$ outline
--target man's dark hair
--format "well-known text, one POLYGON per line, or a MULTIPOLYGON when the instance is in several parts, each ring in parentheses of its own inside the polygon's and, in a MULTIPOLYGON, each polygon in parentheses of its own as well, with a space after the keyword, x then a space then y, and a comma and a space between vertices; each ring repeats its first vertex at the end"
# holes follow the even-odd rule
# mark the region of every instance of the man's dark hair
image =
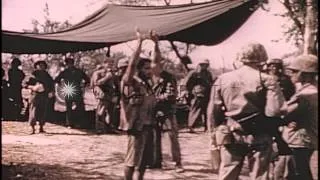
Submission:
POLYGON ((140 57, 140 59, 137 65, 137 70, 139 70, 140 71, 146 63, 150 63, 153 61, 149 60, 151 59, 145 58, 140 57))
POLYGON ((17 67, 21 65, 21 62, 19 58, 13 58, 13 59, 11 63, 11 64, 13 67, 17 67))
POLYGON ((65 61, 66 64, 74 64, 74 62, 75 62, 73 58, 66 58, 65 61))

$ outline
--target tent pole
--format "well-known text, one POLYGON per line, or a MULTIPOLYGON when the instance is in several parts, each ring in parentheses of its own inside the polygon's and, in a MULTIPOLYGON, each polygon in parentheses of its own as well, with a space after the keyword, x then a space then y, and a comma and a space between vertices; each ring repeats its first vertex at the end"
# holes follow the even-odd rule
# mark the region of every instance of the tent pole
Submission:
POLYGON ((108 57, 110 57, 111 45, 107 46, 108 49, 106 55, 108 57))

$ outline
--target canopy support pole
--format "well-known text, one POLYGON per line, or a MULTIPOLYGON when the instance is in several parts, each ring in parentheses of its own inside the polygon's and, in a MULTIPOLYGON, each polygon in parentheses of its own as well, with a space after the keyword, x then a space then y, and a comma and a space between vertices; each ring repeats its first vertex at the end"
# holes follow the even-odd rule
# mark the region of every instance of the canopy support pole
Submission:
POLYGON ((107 46, 108 50, 107 49, 106 57, 110 57, 111 47, 111 45, 107 46))

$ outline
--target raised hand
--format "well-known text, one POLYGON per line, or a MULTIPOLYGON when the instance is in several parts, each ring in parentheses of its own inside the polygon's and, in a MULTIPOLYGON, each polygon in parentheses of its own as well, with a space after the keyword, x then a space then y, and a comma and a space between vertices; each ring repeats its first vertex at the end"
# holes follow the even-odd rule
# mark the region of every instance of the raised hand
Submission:
POLYGON ((150 39, 155 42, 158 42, 159 41, 159 37, 155 30, 151 30, 149 33, 150 35, 150 39))
POLYGON ((142 41, 146 39, 147 39, 147 37, 141 33, 139 28, 137 27, 135 27, 135 29, 136 35, 138 40, 142 41))

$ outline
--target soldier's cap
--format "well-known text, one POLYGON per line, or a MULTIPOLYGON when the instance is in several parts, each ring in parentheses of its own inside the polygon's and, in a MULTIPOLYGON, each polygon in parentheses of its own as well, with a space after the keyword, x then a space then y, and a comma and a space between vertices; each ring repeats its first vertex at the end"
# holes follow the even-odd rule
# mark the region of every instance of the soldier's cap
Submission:
POLYGON ((47 63, 43 60, 41 60, 34 63, 34 68, 35 68, 39 65, 43 64, 45 67, 46 70, 48 66, 47 63))
POLYGON ((15 57, 15 59, 14 57, 11 63, 11 65, 16 66, 20 66, 21 64, 21 63, 20 59, 15 57))
POLYGON ((209 60, 207 59, 201 59, 199 62, 199 64, 209 64, 209 60))
POLYGON ((318 71, 318 60, 317 56, 313 55, 300 55, 292 60, 287 67, 289 69, 297 70, 303 72, 313 73, 317 73, 318 71))
POLYGON ((127 58, 121 58, 123 59, 119 59, 117 64, 117 68, 127 67, 129 64, 129 62, 127 58))
POLYGON ((283 64, 283 60, 278 58, 273 58, 275 59, 271 59, 267 60, 266 64, 269 64, 267 65, 272 64, 283 64))

